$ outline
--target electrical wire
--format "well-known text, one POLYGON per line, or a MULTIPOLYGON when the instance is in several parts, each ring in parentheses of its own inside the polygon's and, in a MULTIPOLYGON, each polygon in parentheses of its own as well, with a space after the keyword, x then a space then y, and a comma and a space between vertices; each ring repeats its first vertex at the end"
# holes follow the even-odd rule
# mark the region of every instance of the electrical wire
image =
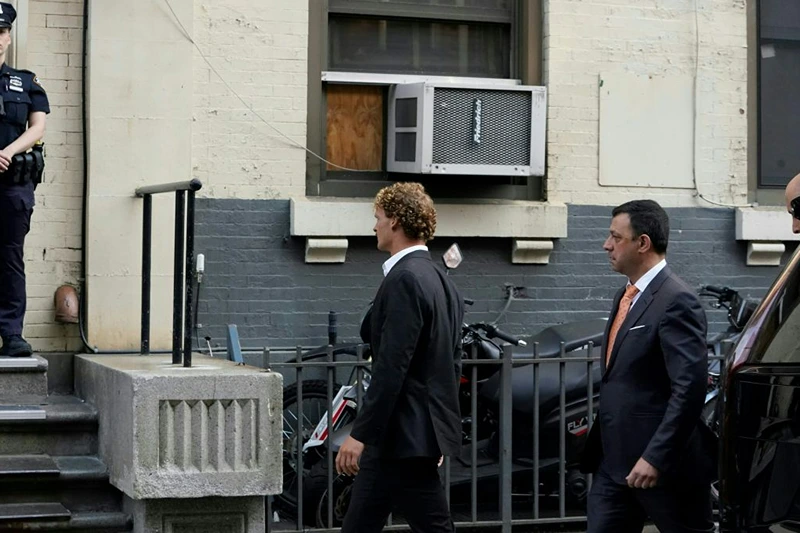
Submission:
POLYGON ((342 166, 332 162, 291 138, 270 123, 265 119, 238 93, 233 88, 217 70, 190 35, 173 9, 169 0, 164 0, 172 15, 182 31, 187 40, 192 44, 204 61, 230 92, 248 109, 262 122, 289 142, 289 146, 302 149, 320 161, 338 169, 353 172, 372 172, 374 171, 354 169, 342 166))

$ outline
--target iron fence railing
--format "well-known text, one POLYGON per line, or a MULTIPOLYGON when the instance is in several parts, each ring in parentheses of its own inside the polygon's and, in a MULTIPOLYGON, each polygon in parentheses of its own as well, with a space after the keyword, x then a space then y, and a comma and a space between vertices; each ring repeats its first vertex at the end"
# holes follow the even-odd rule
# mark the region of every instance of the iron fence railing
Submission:
MULTIPOLYGON (((454 478, 453 458, 446 458, 441 470, 444 484, 456 527, 499 530, 505 533, 517 526, 541 526, 573 523, 577 526, 586 520, 585 509, 570 499, 567 490, 569 467, 567 460, 567 370, 570 366, 572 378, 576 367, 585 369, 585 413, 595 413, 596 372, 599 376, 599 351, 590 344, 579 350, 566 353, 562 344, 559 357, 540 358, 535 344, 532 353, 521 354, 517 348, 505 346, 499 360, 478 360, 476 349, 463 360, 462 385, 469 387, 469 412, 461 415, 471 419, 464 446, 468 455, 468 495, 463 495, 464 467, 460 468, 454 478), (495 454, 497 494, 485 490, 487 484, 479 479, 479 368, 496 367, 500 382, 496 407, 498 419, 495 454), (512 382, 514 370, 530 365, 533 393, 530 419, 532 455, 528 461, 514 456, 512 446, 514 439, 512 420, 522 423, 515 411, 512 382), (540 396, 542 371, 550 365, 558 367, 557 402, 557 457, 541 458, 543 443, 552 448, 552 442, 542 443, 542 400, 540 396), (557 460, 556 494, 542 490, 541 468, 546 460, 557 460), (452 490, 458 480, 459 502, 452 500, 452 490), (528 492, 519 493, 519 484, 530 488, 528 492)), ((328 347, 327 352, 312 360, 304 360, 304 350, 264 350, 263 364, 266 368, 283 373, 288 382, 294 381, 294 412, 289 405, 284 405, 284 470, 284 493, 277 504, 268 498, 267 531, 291 530, 296 531, 333 532, 339 530, 337 519, 342 511, 335 500, 336 486, 342 480, 334 472, 334 438, 328 437, 324 445, 324 456, 317 461, 325 461, 327 500, 306 501, 304 489, 309 466, 303 448, 309 437, 309 428, 313 428, 327 415, 327 428, 333 427, 333 406, 342 376, 349 375, 347 383, 355 386, 357 393, 356 405, 360 406, 364 391, 363 383, 372 363, 363 358, 365 347, 359 345, 356 354, 335 355, 333 346, 328 347), (310 413, 304 403, 313 395, 320 404, 315 412, 310 413), (316 521, 308 519, 310 503, 316 506, 316 521), (294 500, 296 507, 287 511, 286 500, 294 500), (297 478, 287 482, 293 469, 297 478), (272 521, 276 509, 280 522, 272 521), (304 393, 304 385, 314 387, 304 393), (320 387, 322 380, 325 384, 321 395, 320 387)), ((409 530, 407 526, 390 518, 386 530, 409 530)), ((591 428, 594 416, 587 416, 585 432, 591 428)), ((591 485, 591 475, 585 479, 587 492, 591 485)))

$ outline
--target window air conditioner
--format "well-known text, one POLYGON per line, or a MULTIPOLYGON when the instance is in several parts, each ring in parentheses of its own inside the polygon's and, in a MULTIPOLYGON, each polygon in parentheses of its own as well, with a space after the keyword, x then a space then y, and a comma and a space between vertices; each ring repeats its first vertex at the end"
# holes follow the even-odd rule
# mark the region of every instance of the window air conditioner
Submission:
POLYGON ((538 86, 484 86, 429 83, 396 84, 390 88, 388 118, 387 170, 391 172, 426 174, 521 176, 543 176, 545 167, 546 88, 538 86))

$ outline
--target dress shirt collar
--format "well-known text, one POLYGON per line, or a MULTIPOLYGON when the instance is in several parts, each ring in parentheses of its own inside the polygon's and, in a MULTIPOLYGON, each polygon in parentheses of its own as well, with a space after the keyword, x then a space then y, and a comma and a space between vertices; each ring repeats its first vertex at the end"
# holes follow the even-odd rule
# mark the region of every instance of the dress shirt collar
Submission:
POLYGON ((428 251, 428 247, 424 245, 415 245, 404 249, 398 252, 393 255, 387 260, 382 265, 384 276, 387 276, 391 270, 402 258, 411 253, 417 251, 428 251))

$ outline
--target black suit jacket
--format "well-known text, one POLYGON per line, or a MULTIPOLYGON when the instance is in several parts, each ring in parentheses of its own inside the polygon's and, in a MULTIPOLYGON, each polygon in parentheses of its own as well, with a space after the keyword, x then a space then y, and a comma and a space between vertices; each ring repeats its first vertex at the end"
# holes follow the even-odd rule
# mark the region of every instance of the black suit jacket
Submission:
POLYGON ((428 252, 415 251, 402 258, 391 270, 379 288, 371 310, 362 326, 362 337, 371 344, 373 355, 372 378, 351 434, 356 439, 368 445, 377 447, 384 457, 435 457, 458 454, 461 446, 461 418, 458 397, 461 362, 461 329, 464 313, 463 299, 453 283, 432 261, 428 252))
MULTIPOLYGON (((662 482, 674 478, 702 482, 709 480, 713 466, 706 441, 701 433, 700 420, 707 384, 706 317, 695 293, 665 267, 651 282, 631 309, 617 335, 608 366, 602 361, 603 374, 598 414, 587 440, 583 461, 583 471, 595 472, 602 461, 604 469, 615 482, 622 484, 641 456, 659 470, 662 482)), ((616 294, 601 353, 606 354, 608 334, 624 291, 624 287, 616 294)))

